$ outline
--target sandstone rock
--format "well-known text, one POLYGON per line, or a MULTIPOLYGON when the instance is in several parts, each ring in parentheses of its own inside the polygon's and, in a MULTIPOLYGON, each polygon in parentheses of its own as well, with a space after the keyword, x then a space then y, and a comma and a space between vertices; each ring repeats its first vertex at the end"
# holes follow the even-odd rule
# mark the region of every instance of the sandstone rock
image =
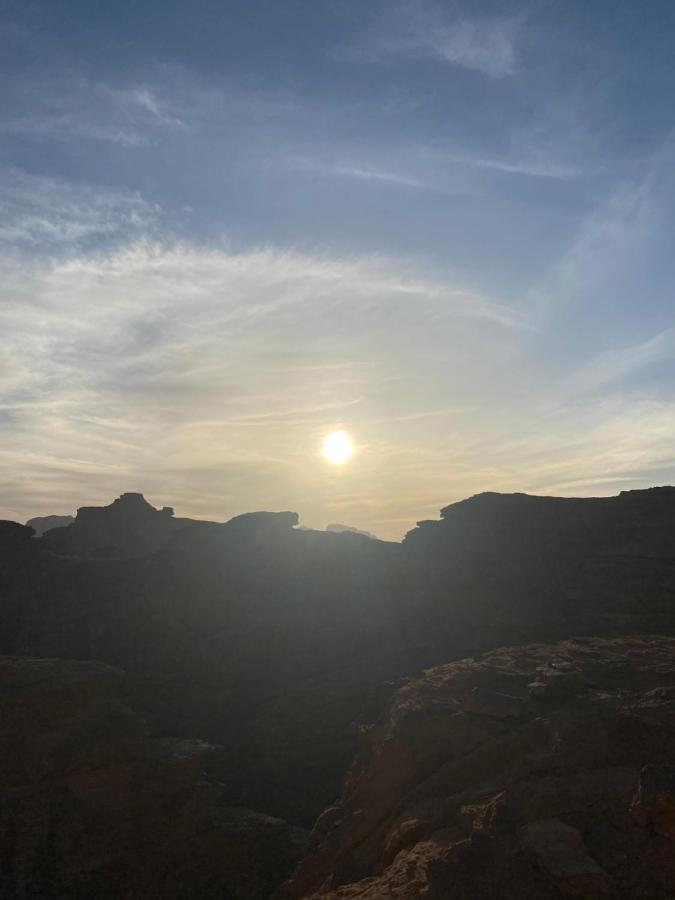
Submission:
POLYGON ((146 725, 122 700, 124 672, 99 663, 60 660, 0 658, 0 896, 10 898, 141 900, 145 898, 220 898, 264 900, 291 866, 301 846, 301 836, 282 821, 247 810, 229 808, 223 803, 224 789, 209 773, 218 749, 203 742, 150 738, 146 725))
POLYGON ((631 810, 637 821, 658 833, 675 840, 675 766, 645 766, 640 773, 637 795, 633 803, 631 810))
POLYGON ((571 697, 584 690, 585 684, 582 672, 574 668, 569 662, 563 663, 553 661, 537 667, 536 680, 528 685, 528 690, 531 697, 535 699, 551 699, 571 697))
POLYGON ((608 888, 607 874, 590 856, 579 831, 555 818, 535 821, 522 827, 520 834, 523 848, 535 856, 538 862, 554 880, 558 882, 563 892, 575 896, 595 896, 605 894, 608 888))
POLYGON ((487 716, 500 719, 517 717, 524 714, 524 702, 522 698, 516 697, 487 689, 476 687, 472 691, 468 698, 463 703, 463 710, 468 713, 487 716))
POLYGON ((665 900, 675 895, 675 876, 671 838, 672 770, 668 766, 675 753, 675 640, 663 637, 631 637, 501 649, 474 660, 466 660, 430 670, 398 691, 381 720, 366 733, 363 747, 345 782, 339 813, 322 822, 295 874, 277 895, 285 900, 366 898, 394 900, 493 900, 538 900, 561 897, 665 900), (586 692, 565 694, 564 702, 530 703, 526 689, 535 673, 550 669, 552 660, 567 662, 553 670, 576 675, 592 671, 593 683, 586 692), (520 716, 477 715, 470 711, 476 684, 496 686, 519 704, 520 716), (628 807, 641 770, 639 797, 630 816, 628 807))

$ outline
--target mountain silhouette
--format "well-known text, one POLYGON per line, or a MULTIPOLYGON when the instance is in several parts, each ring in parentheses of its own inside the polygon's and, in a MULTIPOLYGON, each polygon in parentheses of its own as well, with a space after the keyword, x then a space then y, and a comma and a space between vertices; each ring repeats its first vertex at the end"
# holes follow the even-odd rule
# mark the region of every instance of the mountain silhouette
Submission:
POLYGON ((40 537, 49 530, 67 526, 74 522, 74 517, 69 515, 46 515, 48 516, 35 517, 28 520, 25 524, 34 530, 36 536, 40 537))

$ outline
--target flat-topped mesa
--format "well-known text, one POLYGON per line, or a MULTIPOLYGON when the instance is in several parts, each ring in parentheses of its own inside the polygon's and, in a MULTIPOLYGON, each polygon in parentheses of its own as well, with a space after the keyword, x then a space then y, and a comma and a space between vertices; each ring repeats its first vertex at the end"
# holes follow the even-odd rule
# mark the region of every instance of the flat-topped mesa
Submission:
POLYGON ((160 549, 176 532, 201 524, 193 520, 173 517, 173 508, 168 506, 158 509, 151 505, 141 493, 128 492, 121 495, 109 505, 101 507, 91 506, 79 508, 74 522, 66 527, 53 529, 45 534, 44 541, 54 551, 62 554, 90 557, 125 558, 142 556, 160 549))
POLYGON ((223 529, 232 531, 253 533, 263 531, 272 532, 288 531, 298 525, 299 521, 298 513, 290 511, 271 512, 267 511, 256 511, 235 516, 223 525, 223 529))
POLYGON ((669 486, 623 492, 613 497, 581 498, 535 496, 522 493, 504 494, 485 492, 451 504, 441 509, 440 520, 422 520, 404 539, 404 544, 419 551, 435 551, 440 547, 464 557, 479 553, 483 556, 525 556, 547 550, 564 554, 570 552, 623 554, 629 556, 675 556, 675 488, 669 486))

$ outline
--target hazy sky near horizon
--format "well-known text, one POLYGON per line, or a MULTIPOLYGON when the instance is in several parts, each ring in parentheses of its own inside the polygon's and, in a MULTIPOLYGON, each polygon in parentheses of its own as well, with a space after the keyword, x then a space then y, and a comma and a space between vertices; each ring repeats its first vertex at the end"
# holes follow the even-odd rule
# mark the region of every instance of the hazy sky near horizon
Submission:
POLYGON ((297 509, 305 526, 342 522, 394 539, 450 501, 484 490, 597 496, 675 480, 675 111, 675 4, 658 0, 545 0, 521 3, 330 0, 116 0, 0 0, 0 519, 73 511, 78 505, 107 503, 127 489, 183 514, 220 519, 254 509, 297 509), (357 449, 349 465, 334 468, 320 454, 322 436, 338 427, 350 433, 357 449))

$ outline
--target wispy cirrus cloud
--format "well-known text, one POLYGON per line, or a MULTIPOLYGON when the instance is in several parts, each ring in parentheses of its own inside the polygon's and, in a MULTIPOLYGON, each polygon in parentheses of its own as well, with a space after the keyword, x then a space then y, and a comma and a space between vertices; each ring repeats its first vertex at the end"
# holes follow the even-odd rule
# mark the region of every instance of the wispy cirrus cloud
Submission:
POLYGON ((596 303, 613 297, 617 306, 627 302, 635 302, 635 292, 653 291, 654 264, 649 255, 662 256, 657 268, 663 267, 667 256, 661 254, 667 250, 667 236, 673 228, 673 201, 675 197, 675 180, 673 176, 673 162, 675 158, 675 141, 670 133, 648 157, 635 161, 627 174, 609 180, 585 216, 581 217, 568 244, 564 246, 557 261, 552 265, 545 282, 536 289, 536 304, 553 315, 560 314, 566 305, 573 309, 584 303, 596 303))
POLYGON ((638 373, 664 360, 675 359, 675 327, 671 327, 644 341, 603 353, 579 367, 567 381, 565 386, 567 391, 574 393, 585 393, 594 391, 638 373))
POLYGON ((517 39, 524 20, 520 16, 484 17, 449 13, 434 4, 418 0, 387 7, 386 15, 376 19, 365 31, 360 40, 347 47, 341 47, 335 52, 339 58, 358 59, 375 62, 386 60, 391 57, 428 58, 458 66, 494 78, 501 78, 512 74, 515 70, 517 54, 517 39))
POLYGON ((147 233, 156 219, 158 210, 133 192, 73 182, 44 176, 31 175, 18 169, 0 169, 0 236, 6 248, 12 246, 52 251, 95 239, 102 240, 123 236, 127 241, 130 233, 147 233))
POLYGON ((335 162, 307 156, 293 156, 286 160, 288 167, 294 170, 307 173, 332 177, 347 178, 408 188, 429 189, 434 187, 426 181, 410 174, 353 162, 335 162))
POLYGON ((178 110, 155 88, 147 84, 125 87, 115 86, 101 82, 92 82, 83 78, 72 78, 58 84, 58 90, 51 84, 46 75, 36 76, 5 100, 5 108, 0 119, 0 132, 31 138, 59 140, 63 141, 86 140, 112 143, 127 147, 134 147, 146 143, 160 131, 185 128, 185 123, 178 110))

